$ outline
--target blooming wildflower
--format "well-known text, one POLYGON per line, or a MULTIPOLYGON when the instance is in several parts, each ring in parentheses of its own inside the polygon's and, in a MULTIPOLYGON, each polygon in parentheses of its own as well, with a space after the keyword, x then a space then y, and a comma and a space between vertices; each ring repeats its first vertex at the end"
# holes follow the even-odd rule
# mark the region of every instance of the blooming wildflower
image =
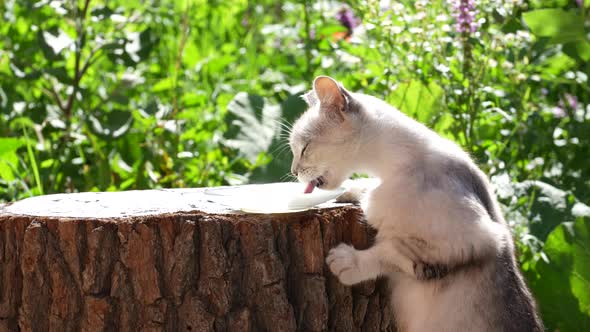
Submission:
POLYGON ((552 110, 551 110, 555 118, 562 118, 566 116, 566 114, 562 107, 553 107, 552 110))
POLYGON ((421 0, 417 0, 414 5, 416 9, 423 9, 427 7, 428 3, 428 1, 421 0))
POLYGON ((394 26, 392 27, 391 28, 391 33, 393 34, 397 34, 401 33, 404 29, 403 27, 398 26, 394 26))
POLYGON ((423 11, 416 13, 414 17, 414 19, 418 21, 423 20, 427 16, 425 12, 423 11))
POLYGON ((453 5, 455 13, 453 15, 456 21, 456 28, 457 32, 462 33, 475 33, 478 27, 478 23, 475 18, 478 11, 475 8, 475 0, 457 0, 453 5))
POLYGON ((446 22, 448 20, 448 16, 444 14, 440 14, 436 16, 436 21, 439 22, 446 22))
POLYGON ((413 34, 421 34, 423 31, 423 29, 418 27, 413 27, 409 29, 409 32, 413 34))
POLYGON ((360 19, 357 18, 354 14, 352 10, 348 8, 342 8, 336 15, 336 17, 344 27, 346 27, 348 31, 348 34, 351 35, 354 28, 355 28, 360 25, 360 19))
MULTIPOLYGON (((576 110, 574 109, 578 108, 578 97, 571 95, 568 93, 566 93, 565 96, 565 100, 567 104, 570 108, 576 110)), ((559 101, 562 103, 564 102, 559 101)))
POLYGON ((443 64, 439 64, 435 66, 435 69, 444 74, 445 74, 450 71, 450 68, 447 66, 443 64))

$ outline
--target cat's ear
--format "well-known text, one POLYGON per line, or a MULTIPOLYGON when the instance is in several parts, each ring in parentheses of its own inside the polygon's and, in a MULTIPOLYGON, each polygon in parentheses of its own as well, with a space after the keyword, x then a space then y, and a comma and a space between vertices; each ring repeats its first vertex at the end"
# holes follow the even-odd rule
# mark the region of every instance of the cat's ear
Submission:
POLYGON ((311 107, 315 106, 318 102, 317 96, 315 92, 315 91, 312 90, 302 95, 303 100, 307 103, 308 106, 311 107))
POLYGON ((342 112, 346 110, 348 101, 347 96, 349 96, 348 92, 338 83, 330 77, 326 76, 319 76, 314 80, 313 87, 315 92, 320 103, 322 109, 331 112, 342 112))

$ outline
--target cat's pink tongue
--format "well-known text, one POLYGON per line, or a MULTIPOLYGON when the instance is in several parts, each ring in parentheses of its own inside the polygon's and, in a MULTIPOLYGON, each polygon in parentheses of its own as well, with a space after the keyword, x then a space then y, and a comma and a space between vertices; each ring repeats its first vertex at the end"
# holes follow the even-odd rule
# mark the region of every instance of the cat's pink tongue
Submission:
POLYGON ((305 195, 306 194, 312 193, 316 185, 316 180, 309 182, 306 187, 304 191, 305 195))

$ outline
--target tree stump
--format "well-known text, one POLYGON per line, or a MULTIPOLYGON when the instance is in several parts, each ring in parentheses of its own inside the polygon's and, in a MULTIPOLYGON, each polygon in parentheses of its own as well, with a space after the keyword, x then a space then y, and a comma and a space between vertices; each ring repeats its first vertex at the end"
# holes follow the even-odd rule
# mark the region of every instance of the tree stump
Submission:
POLYGON ((177 189, 98 193, 63 194, 35 197, 0 207, 0 331, 181 331, 371 331, 394 330, 386 281, 367 282, 351 288, 343 285, 330 273, 324 261, 329 249, 341 242, 351 243, 359 249, 367 247, 374 234, 362 221, 361 209, 351 205, 331 203, 307 211, 284 214, 248 214, 237 212, 210 198, 203 189, 177 189))

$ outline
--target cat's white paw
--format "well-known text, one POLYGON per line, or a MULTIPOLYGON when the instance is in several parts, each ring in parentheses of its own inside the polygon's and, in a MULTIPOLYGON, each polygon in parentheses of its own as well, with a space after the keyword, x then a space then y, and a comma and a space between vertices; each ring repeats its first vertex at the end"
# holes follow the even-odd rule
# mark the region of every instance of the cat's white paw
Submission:
POLYGON ((365 279, 358 265, 357 250, 350 246, 345 244, 341 244, 334 248, 331 249, 326 259, 326 263, 328 264, 330 270, 340 281, 342 283, 346 285, 352 285, 362 281, 365 279))
POLYGON ((380 180, 373 178, 362 178, 364 179, 347 180, 342 183, 342 187, 345 188, 345 192, 336 199, 336 203, 349 203, 358 204, 363 202, 369 192, 375 188, 380 184, 380 180))

